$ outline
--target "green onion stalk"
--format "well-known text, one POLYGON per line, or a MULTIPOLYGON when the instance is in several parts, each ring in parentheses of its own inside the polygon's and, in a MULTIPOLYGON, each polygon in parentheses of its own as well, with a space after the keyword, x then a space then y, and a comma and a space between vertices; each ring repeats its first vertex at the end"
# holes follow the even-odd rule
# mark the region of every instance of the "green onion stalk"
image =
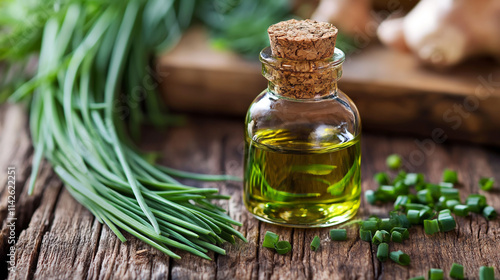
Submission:
POLYGON ((89 210, 101 223, 105 223, 121 241, 127 241, 122 232, 127 232, 173 258, 181 258, 170 249, 177 248, 210 260, 206 252, 226 253, 219 245, 226 241, 235 243, 235 237, 246 241, 243 235, 232 227, 242 225, 228 216, 223 209, 213 204, 212 199, 229 198, 217 194, 217 189, 185 186, 171 176, 205 180, 237 180, 230 176, 197 175, 160 166, 146 160, 134 146, 127 135, 137 133, 139 125, 146 122, 158 125, 168 125, 176 122, 176 117, 165 112, 151 83, 149 61, 155 53, 175 44, 185 27, 189 25, 195 4, 193 0, 134 0, 126 1, 106 0, 16 1, 1 2, 2 26, 0 33, 0 59, 23 58, 34 52, 40 53, 35 77, 19 86, 9 100, 30 102, 30 128, 35 150, 29 192, 32 193, 41 160, 45 157, 65 184, 66 188, 75 199, 89 210), (33 24, 23 21, 27 16, 36 19, 33 24))

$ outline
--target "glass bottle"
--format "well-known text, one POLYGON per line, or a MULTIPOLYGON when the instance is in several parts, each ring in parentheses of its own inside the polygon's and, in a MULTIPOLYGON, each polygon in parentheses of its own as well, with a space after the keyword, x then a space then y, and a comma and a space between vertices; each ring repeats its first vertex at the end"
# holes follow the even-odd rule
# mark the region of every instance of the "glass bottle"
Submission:
POLYGON ((361 127, 359 114, 355 105, 344 93, 337 88, 337 82, 342 74, 342 65, 346 55, 336 47, 333 56, 316 60, 293 60, 274 56, 272 50, 268 46, 260 54, 263 75, 268 81, 268 87, 253 102, 248 111, 245 122, 245 172, 243 197, 246 208, 257 218, 264 221, 285 226, 300 227, 323 227, 344 222, 356 214, 360 204, 360 160, 361 154, 360 145, 361 127))

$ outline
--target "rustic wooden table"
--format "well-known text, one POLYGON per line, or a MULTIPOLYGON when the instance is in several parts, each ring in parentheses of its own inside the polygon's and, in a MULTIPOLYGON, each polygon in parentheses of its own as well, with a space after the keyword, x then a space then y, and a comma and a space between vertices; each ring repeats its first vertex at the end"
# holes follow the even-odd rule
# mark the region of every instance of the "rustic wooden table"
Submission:
MULTIPOLYGON (((121 243, 106 226, 101 225, 91 214, 71 197, 48 164, 43 163, 34 195, 26 195, 33 152, 29 137, 26 112, 16 106, 2 106, 0 110, 0 216, 3 221, 0 238, 1 278, 7 276, 5 263, 10 246, 8 242, 6 171, 8 166, 16 167, 16 233, 18 237, 16 247, 16 271, 7 275, 10 279, 201 279, 403 279, 426 274, 430 267, 445 269, 446 275, 454 261, 464 265, 468 279, 477 279, 479 265, 495 266, 497 279, 500 275, 500 219, 489 222, 479 215, 457 219, 457 230, 427 237, 420 226, 411 228, 411 239, 401 244, 391 244, 391 250, 405 250, 413 259, 409 267, 402 267, 392 262, 380 263, 375 256, 375 247, 359 239, 355 225, 348 229, 348 240, 344 242, 329 241, 328 229, 293 229, 279 227, 260 222, 250 216, 242 204, 241 183, 212 183, 184 182, 202 187, 219 187, 222 194, 232 195, 232 200, 221 202, 231 216, 244 224, 239 230, 249 239, 248 243, 225 244, 227 255, 210 255, 215 261, 209 261, 181 252, 182 260, 173 260, 128 235, 128 243, 121 243), (268 230, 278 233, 293 246, 292 252, 282 256, 261 247, 263 235, 268 230), (315 234, 321 237, 321 249, 315 253, 308 246, 315 234)), ((372 177, 374 173, 385 169, 385 157, 391 153, 399 153, 406 159, 413 155, 412 170, 425 173, 430 180, 438 183, 443 168, 449 167, 459 171, 461 198, 478 191, 477 182, 480 176, 494 176, 500 183, 500 175, 494 173, 500 169, 500 151, 472 145, 456 143, 432 144, 434 151, 424 154, 413 138, 378 136, 366 133, 362 140, 362 186, 364 190, 376 188, 372 177), (417 155, 425 155, 421 163, 417 155)), ((242 176, 243 141, 241 120, 200 117, 192 117, 187 125, 164 132, 145 131, 143 148, 161 151, 164 163, 173 167, 204 173, 225 173, 242 176)), ((358 217, 365 217, 371 214, 387 215, 390 206, 370 206, 363 199, 358 217)), ((500 211, 500 196, 498 184, 495 191, 488 193, 480 191, 496 209, 500 211)))

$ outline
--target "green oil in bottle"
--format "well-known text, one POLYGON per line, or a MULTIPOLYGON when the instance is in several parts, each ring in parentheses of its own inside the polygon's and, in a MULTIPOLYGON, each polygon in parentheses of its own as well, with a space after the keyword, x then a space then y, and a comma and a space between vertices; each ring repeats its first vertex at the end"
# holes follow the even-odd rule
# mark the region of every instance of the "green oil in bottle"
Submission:
POLYGON ((361 156, 359 135, 355 137, 347 132, 341 133, 332 128, 325 127, 321 130, 325 138, 314 135, 318 130, 305 129, 297 130, 282 129, 272 130, 264 130, 256 132, 250 140, 247 135, 246 143, 244 197, 244 202, 248 210, 257 218, 272 223, 295 227, 323 227, 343 222, 355 215, 359 207, 361 187, 360 182, 360 156, 361 156))

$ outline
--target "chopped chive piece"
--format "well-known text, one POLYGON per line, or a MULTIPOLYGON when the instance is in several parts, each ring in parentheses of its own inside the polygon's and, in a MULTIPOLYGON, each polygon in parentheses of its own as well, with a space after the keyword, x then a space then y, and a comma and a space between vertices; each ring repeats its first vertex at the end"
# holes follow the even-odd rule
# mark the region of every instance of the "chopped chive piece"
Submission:
POLYGON ((409 186, 416 186, 421 184, 424 183, 425 179, 423 174, 419 173, 408 173, 405 178, 404 183, 409 186))
POLYGON ((375 234, 372 239, 372 243, 376 245, 378 245, 381 243, 390 241, 390 233, 385 230, 377 230, 375 234))
POLYGON ((445 209, 447 198, 443 196, 440 196, 438 200, 438 203, 435 205, 439 207, 437 208, 441 207, 442 209, 439 210, 445 209))
POLYGON ((331 230, 330 231, 330 236, 332 240, 339 241, 343 241, 347 239, 347 234, 346 229, 333 229, 331 230))
POLYGON ((458 182, 458 179, 457 172, 454 171, 449 169, 445 169, 443 172, 442 179, 443 182, 446 182, 454 184, 458 182))
POLYGON ((440 211, 439 210, 438 216, 440 216, 451 215, 451 211, 449 209, 445 209, 440 211))
POLYGON ((403 241, 404 240, 409 239, 409 232, 407 228, 398 227, 394 227, 391 231, 391 236, 392 234, 392 233, 396 231, 402 234, 403 241))
POLYGON ((496 218, 497 217, 497 213, 493 207, 491 206, 486 206, 483 210, 482 215, 488 220, 492 220, 496 218))
POLYGON ((389 201, 393 200, 396 196, 395 186, 385 185, 381 185, 377 191, 377 196, 381 199, 385 201, 389 201))
POLYGON ((393 242, 402 243, 403 241, 403 236, 400 232, 396 231, 393 231, 391 235, 391 239, 393 242))
POLYGON ((417 276, 419 277, 415 277, 408 279, 411 280, 426 280, 424 276, 417 276))
POLYGON ((454 218, 449 214, 445 214, 447 215, 439 215, 438 220, 440 232, 447 232, 452 230, 456 228, 456 222, 454 218))
POLYGON ((405 228, 410 228, 411 226, 411 224, 408 219, 406 215, 402 214, 401 214, 396 217, 398 223, 397 226, 405 228))
POLYGON ((393 233, 391 232, 397 231, 401 233, 404 233, 402 232, 407 231, 407 228, 401 227, 396 227, 392 228, 390 232, 393 233))
POLYGON ((488 178, 484 177, 479 180, 479 185, 481 189, 485 191, 489 191, 493 188, 494 182, 494 178, 488 178))
POLYGON ((386 165, 387 163, 388 168, 395 170, 400 168, 402 164, 402 158, 397 154, 393 154, 389 156, 388 156, 386 160, 386 165))
POLYGON ((442 269, 431 268, 428 272, 428 279, 431 280, 440 280, 444 279, 444 274, 442 269))
POLYGON ((407 217, 410 223, 413 224, 419 224, 420 222, 420 211, 418 210, 409 210, 407 213, 407 217))
POLYGON ((371 215, 367 220, 368 221, 378 221, 376 222, 380 221, 380 218, 379 217, 375 215, 371 215))
POLYGON ((384 262, 388 259, 389 255, 389 245, 386 243, 382 243, 380 244, 379 244, 377 249, 377 253, 376 255, 379 261, 384 262))
MULTIPOLYGON (((434 208, 438 211, 440 211, 446 209, 445 201, 437 201, 439 202, 435 203, 434 208)), ((440 197, 441 200, 444 197, 440 197)))
POLYGON ((408 185, 406 185, 403 181, 399 181, 399 182, 394 183, 394 188, 396 195, 405 195, 409 194, 410 189, 408 185))
POLYGON ((437 220, 435 219, 431 220, 424 220, 424 229, 425 233, 429 235, 433 235, 435 233, 439 232, 439 225, 437 220))
POLYGON ((409 203, 405 205, 406 210, 420 210, 418 211, 425 209, 432 209, 429 206, 418 203, 409 203))
POLYGON ((360 239, 364 241, 371 242, 372 240, 372 232, 369 230, 360 229, 360 239))
POLYGON ((434 202, 431 192, 427 189, 424 189, 417 192, 417 197, 420 203, 425 204, 430 204, 434 202))
POLYGON ((291 252, 291 244, 287 241, 280 241, 275 244, 275 249, 278 253, 278 254, 282 255, 288 253, 290 250, 291 252))
POLYGON ((407 174, 405 171, 401 170, 396 176, 393 180, 393 183, 396 184, 398 182, 404 182, 405 179, 407 174))
MULTIPOLYGON (((433 184, 426 184, 426 188, 430 194, 433 200, 438 200, 441 195, 441 187, 437 185, 433 184)), ((457 191, 459 190, 453 189, 451 190, 455 190, 457 191)))
POLYGON ((421 190, 426 189, 426 185, 424 181, 423 183, 421 183, 417 185, 415 185, 415 189, 417 192, 421 190))
POLYGON ((389 232, 394 226, 392 220, 388 218, 383 218, 385 219, 381 219, 379 223, 379 229, 382 230, 389 232))
POLYGON ((435 215, 432 209, 430 208, 426 209, 424 209, 420 211, 419 216, 420 214, 420 220, 422 221, 426 219, 432 218, 435 215))
POLYGON ((274 249, 275 248, 275 244, 278 242, 279 238, 279 236, 273 232, 267 231, 265 234, 264 240, 263 243, 263 247, 274 249))
POLYGON ((447 200, 445 204, 446 208, 452 210, 450 209, 454 209, 455 206, 460 204, 461 203, 457 200, 447 200))
POLYGON ((440 182, 439 185, 441 188, 452 188, 454 187, 453 183, 445 182, 440 182))
POLYGON ((378 226, 379 222, 374 220, 370 220, 366 221, 363 221, 361 225, 361 229, 366 230, 368 230, 372 232, 373 234, 378 228, 378 226))
POLYGON ((458 189, 450 188, 443 188, 441 189, 440 190, 440 195, 446 198, 446 200, 452 200, 452 199, 460 201, 459 191, 458 189))
POLYGON ((405 205, 410 202, 409 197, 406 195, 399 195, 396 199, 395 203, 394 204, 394 209, 397 210, 403 208, 404 206, 405 205))
POLYGON ((391 211, 390 213, 389 224, 381 226, 380 228, 386 230, 390 232, 394 227, 400 227, 407 228, 411 227, 411 225, 407 218, 405 214, 400 214, 396 211, 391 211))
POLYGON ((462 265, 455 263, 453 263, 451 268, 449 274, 450 277, 456 279, 464 279, 464 268, 462 265))
POLYGON ((378 223, 381 219, 377 216, 376 215, 372 215, 365 221, 370 221, 374 222, 373 221, 378 223))
POLYGON ((486 198, 482 195, 472 194, 468 196, 466 201, 465 202, 466 205, 469 206, 469 211, 476 213, 481 213, 481 211, 486 205, 486 198))
POLYGON ((482 195, 473 194, 468 196, 465 204, 469 207, 469 211, 476 213, 480 213, 482 210, 486 205, 486 198, 482 195))
POLYGON ((466 205, 456 205, 453 209, 453 213, 459 216, 467 216, 469 213, 469 207, 466 205))
POLYGON ((494 280, 494 269, 493 267, 481 266, 479 272, 479 279, 482 280, 494 280))
POLYGON ((320 238, 317 236, 315 236, 312 241, 310 247, 312 251, 316 251, 320 246, 320 238))
POLYGON ((374 175, 374 180, 380 185, 385 185, 390 184, 390 179, 387 173, 383 172, 380 172, 374 175))
POLYGON ((365 198, 368 203, 372 205, 374 205, 376 203, 377 199, 375 192, 372 190, 369 190, 365 191, 365 198))
POLYGON ((484 204, 486 203, 486 199, 484 195, 476 194, 470 194, 467 198, 467 199, 471 198, 475 198, 480 199, 481 203, 485 203, 484 204))
POLYGON ((402 233, 403 239, 404 240, 405 240, 409 239, 410 235, 408 230, 406 230, 402 233))
POLYGON ((390 259, 399 264, 404 266, 409 265, 410 261, 410 257, 406 254, 400 250, 398 251, 394 251, 390 253, 390 259))
POLYGON ((467 205, 470 211, 475 213, 479 213, 481 210, 481 208, 480 203, 478 199, 471 199, 467 201, 467 205))

